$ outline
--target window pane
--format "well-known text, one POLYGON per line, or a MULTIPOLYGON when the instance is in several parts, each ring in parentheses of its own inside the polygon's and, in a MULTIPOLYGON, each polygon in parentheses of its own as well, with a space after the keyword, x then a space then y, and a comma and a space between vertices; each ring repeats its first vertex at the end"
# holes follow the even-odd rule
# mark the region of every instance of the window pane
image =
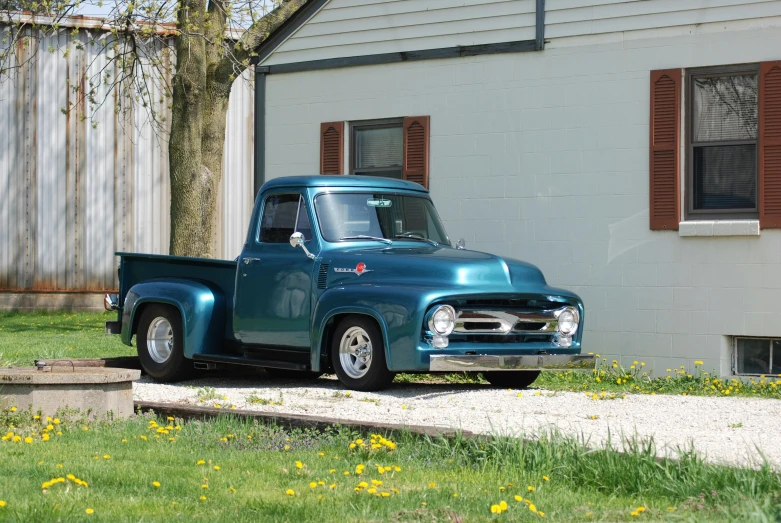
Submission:
POLYGON ((694 115, 693 120, 694 142, 756 139, 757 135, 758 108, 757 103, 757 75, 736 75, 722 77, 694 78, 694 115))
POLYGON ((744 145, 696 147, 693 149, 694 201, 694 209, 700 210, 711 209, 756 209, 756 189, 757 179, 756 156, 756 144, 744 145))
POLYGON ((738 339, 738 351, 737 374, 769 374, 770 339, 744 339, 738 339))
POLYGON ((355 168, 360 169, 382 167, 401 166, 403 155, 403 141, 402 126, 394 127, 356 129, 355 136, 355 168))
POLYGON ((781 375, 781 340, 773 340, 772 368, 771 373, 775 375, 781 375))
POLYGON ((301 198, 299 194, 270 195, 266 200, 264 207, 261 225, 260 241, 266 243, 288 243, 290 237, 296 229, 296 220, 298 216, 298 231, 303 233, 306 240, 311 239, 311 229, 306 208, 302 203, 299 215, 299 202, 301 198))

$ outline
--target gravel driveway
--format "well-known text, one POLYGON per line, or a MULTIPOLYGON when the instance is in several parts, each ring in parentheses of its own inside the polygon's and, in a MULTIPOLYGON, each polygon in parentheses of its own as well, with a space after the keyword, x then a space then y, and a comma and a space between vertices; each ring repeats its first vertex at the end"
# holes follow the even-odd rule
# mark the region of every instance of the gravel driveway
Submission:
POLYGON ((209 377, 171 385, 154 383, 146 376, 132 386, 135 400, 179 403, 206 406, 218 404, 222 407, 281 413, 307 414, 349 420, 456 428, 474 432, 516 435, 537 433, 554 427, 563 433, 588 439, 591 444, 605 444, 609 433, 614 443, 622 437, 654 438, 661 454, 674 455, 678 448, 694 448, 707 459, 714 462, 756 466, 762 452, 775 469, 781 470, 781 446, 778 428, 781 424, 781 401, 758 398, 627 395, 625 399, 591 400, 584 393, 556 392, 536 388, 522 391, 491 388, 485 385, 394 384, 387 390, 375 393, 346 392, 335 379, 322 378, 312 381, 209 377), (260 405, 263 400, 277 402, 282 401, 282 405, 260 405), (206 401, 199 400, 199 391, 201 397, 212 396, 206 401))

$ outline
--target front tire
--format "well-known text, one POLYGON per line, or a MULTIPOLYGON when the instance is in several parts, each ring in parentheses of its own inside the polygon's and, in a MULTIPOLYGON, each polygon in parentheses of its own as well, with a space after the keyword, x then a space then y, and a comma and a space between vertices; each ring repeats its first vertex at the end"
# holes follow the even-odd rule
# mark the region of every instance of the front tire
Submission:
POLYGON ((486 380, 492 385, 497 387, 519 389, 527 389, 539 376, 542 371, 494 371, 483 373, 486 380))
POLYGON ((342 384, 349 389, 361 391, 375 391, 387 387, 396 375, 389 371, 386 363, 383 338, 375 321, 365 316, 349 316, 342 320, 334 333, 330 348, 332 363, 335 373, 342 384))
POLYGON ((178 381, 190 377, 193 372, 192 363, 185 358, 183 352, 183 333, 181 316, 178 310, 170 306, 156 304, 145 307, 139 321, 136 336, 138 356, 144 372, 158 381, 167 382, 178 381))

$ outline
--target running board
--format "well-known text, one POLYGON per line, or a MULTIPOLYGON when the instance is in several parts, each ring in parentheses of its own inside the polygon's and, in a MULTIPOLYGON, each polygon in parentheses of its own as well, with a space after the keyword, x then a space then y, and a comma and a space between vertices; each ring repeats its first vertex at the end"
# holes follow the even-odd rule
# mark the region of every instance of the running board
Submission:
POLYGON ((197 354, 192 357, 195 362, 202 362, 219 363, 250 366, 292 370, 299 371, 309 371, 309 365, 284 361, 273 360, 236 356, 221 356, 197 354))

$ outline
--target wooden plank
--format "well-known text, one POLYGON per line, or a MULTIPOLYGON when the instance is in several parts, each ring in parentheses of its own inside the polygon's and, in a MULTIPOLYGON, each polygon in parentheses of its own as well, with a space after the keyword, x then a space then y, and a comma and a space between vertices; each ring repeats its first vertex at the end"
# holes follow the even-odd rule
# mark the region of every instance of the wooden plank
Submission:
POLYGON ((257 420, 266 423, 275 424, 284 428, 305 428, 321 430, 325 430, 336 426, 340 426, 367 433, 412 433, 417 435, 451 437, 460 436, 468 438, 477 437, 475 433, 468 431, 460 431, 449 428, 423 425, 406 425, 374 422, 356 421, 317 416, 257 411, 241 409, 218 409, 211 407, 205 407, 180 404, 140 401, 135 401, 134 406, 136 410, 147 411, 152 410, 156 415, 177 417, 185 419, 210 419, 220 416, 233 416, 257 420))

